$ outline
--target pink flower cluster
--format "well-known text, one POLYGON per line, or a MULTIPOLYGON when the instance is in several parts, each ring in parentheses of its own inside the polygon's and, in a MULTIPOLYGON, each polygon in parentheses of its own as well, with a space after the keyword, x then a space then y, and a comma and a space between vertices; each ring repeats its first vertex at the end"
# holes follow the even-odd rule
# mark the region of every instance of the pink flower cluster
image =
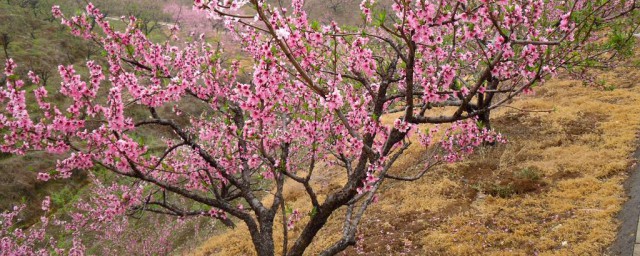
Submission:
POLYGON ((302 217, 302 215, 300 211, 298 209, 294 209, 290 215, 287 221, 287 228, 288 230, 292 230, 295 226, 295 223, 299 221, 302 217))

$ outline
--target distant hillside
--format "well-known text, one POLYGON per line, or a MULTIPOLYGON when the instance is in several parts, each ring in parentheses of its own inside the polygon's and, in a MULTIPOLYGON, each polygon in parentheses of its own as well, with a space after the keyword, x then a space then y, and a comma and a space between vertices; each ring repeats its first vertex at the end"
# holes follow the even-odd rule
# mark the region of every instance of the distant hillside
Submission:
MULTIPOLYGON (((0 68, 4 69, 4 59, 13 58, 19 65, 18 75, 25 77, 28 70, 32 70, 38 74, 49 88, 55 88, 59 82, 56 69, 59 64, 65 65, 78 63, 96 53, 96 48, 89 43, 72 36, 51 16, 50 12, 52 1, 1 1, 0 6, 0 58, 0 68)), ((55 196, 59 201, 64 201, 59 191, 72 191, 82 184, 82 176, 76 176, 71 181, 43 183, 36 180, 37 171, 49 171, 55 167, 55 162, 60 157, 35 151, 24 156, 11 156, 7 154, 0 153, 0 204, 0 212, 8 209, 14 205, 21 203, 28 204, 26 214, 22 217, 27 223, 38 214, 39 203, 42 197, 49 194, 55 196)), ((64 8, 69 10, 76 9, 71 4, 64 8)), ((0 86, 4 86, 4 80, 0 74, 0 86)), ((55 101, 62 99, 53 97, 55 101)), ((27 88, 34 85, 27 84, 27 88)))
MULTIPOLYGON (((82 1, 68 0, 36 0, 24 1, 10 0, 0 2, 0 69, 4 69, 5 59, 12 58, 19 65, 17 74, 24 79, 30 69, 40 76, 50 92, 57 91, 60 81, 57 72, 57 65, 74 65, 81 74, 87 59, 100 59, 100 50, 94 43, 75 37, 51 15, 51 6, 59 4, 65 13, 73 15, 81 11, 85 5, 82 1)), ((14 156, 0 152, 0 213, 18 204, 26 204, 27 208, 21 219, 26 224, 32 223, 40 213, 40 203, 45 194, 52 197, 54 206, 61 207, 72 199, 76 191, 85 185, 86 176, 78 174, 69 180, 41 182, 36 179, 37 173, 50 171, 55 168, 56 161, 63 157, 40 152, 30 152, 23 156, 14 156)), ((141 26, 148 26, 147 30, 160 40, 166 38, 155 22, 171 22, 171 16, 161 10, 163 5, 169 1, 141 0, 98 0, 93 2, 106 12, 114 16, 129 15, 137 15, 141 17, 141 26)), ((64 98, 52 92, 51 100, 60 107, 65 105, 64 98)), ((4 77, 0 72, 0 86, 4 86, 4 77)), ((26 84, 27 91, 36 85, 26 84)), ((32 96, 28 94, 28 101, 33 103, 32 96)), ((27 108, 36 108, 35 104, 30 104, 27 108)))

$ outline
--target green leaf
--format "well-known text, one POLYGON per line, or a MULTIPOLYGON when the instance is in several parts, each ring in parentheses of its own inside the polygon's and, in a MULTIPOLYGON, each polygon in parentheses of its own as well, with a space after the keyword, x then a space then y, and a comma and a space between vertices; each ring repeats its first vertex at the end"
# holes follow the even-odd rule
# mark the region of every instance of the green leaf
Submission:
POLYGON ((313 20, 311 23, 311 28, 315 31, 319 31, 320 29, 320 24, 317 20, 313 20))
POLYGON ((130 56, 134 56, 133 55, 135 52, 134 46, 132 45, 128 45, 126 46, 127 52, 130 56))
POLYGON ((313 217, 317 214, 318 210, 317 211, 317 207, 313 207, 313 208, 308 214, 308 216, 313 217))

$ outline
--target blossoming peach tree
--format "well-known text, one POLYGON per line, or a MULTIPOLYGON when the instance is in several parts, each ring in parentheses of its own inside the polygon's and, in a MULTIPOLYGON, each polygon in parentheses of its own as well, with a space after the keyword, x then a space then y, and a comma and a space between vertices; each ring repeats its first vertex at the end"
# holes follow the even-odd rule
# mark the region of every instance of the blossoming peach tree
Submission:
MULTIPOLYGON (((636 1, 450 0, 392 0, 388 12, 372 0, 361 1, 362 26, 345 28, 334 22, 323 24, 309 19, 302 0, 292 0, 289 6, 260 0, 196 0, 193 6, 222 21, 237 44, 243 45, 244 57, 229 63, 222 56, 222 52, 202 39, 153 43, 137 28, 135 17, 122 18, 128 25, 124 31, 116 31, 100 11, 90 3, 81 15, 67 18, 55 5, 52 13, 77 36, 97 42, 104 50, 103 61, 87 61, 88 75, 83 77, 71 66, 60 66, 61 85, 58 92, 70 100, 65 107, 49 102, 49 91, 32 72, 24 81, 14 74, 16 64, 8 59, 5 69, 6 85, 0 89, 1 151, 13 154, 42 150, 64 156, 53 171, 38 174, 41 180, 68 178, 73 172, 106 169, 117 177, 111 184, 99 184, 100 192, 79 207, 82 211, 73 215, 72 223, 97 229, 122 215, 143 211, 179 216, 210 216, 231 227, 238 221, 245 223, 258 255, 275 255, 274 225, 283 224, 282 255, 302 255, 332 215, 344 214, 342 237, 321 253, 333 255, 355 244, 358 225, 385 180, 416 181, 437 164, 458 161, 482 144, 505 141, 490 128, 490 112, 531 90, 555 72, 596 56, 585 52, 608 52, 611 47, 595 47, 611 23, 634 12, 636 1), (429 155, 426 164, 416 172, 388 172, 412 142, 417 140, 429 155), (311 211, 288 211, 285 182, 301 184, 311 211), (331 172, 343 174, 347 180, 339 187, 319 193, 314 180, 331 172), (163 150, 154 152, 138 137, 155 137, 159 131, 168 131, 173 135, 162 138, 163 150), (201 206, 193 210, 173 201, 176 197, 201 206), (251 77, 242 79, 240 69, 251 68, 251 77), (381 120, 392 113, 399 118, 388 124, 381 120), (145 108, 146 115, 133 115, 133 109, 145 108), (286 230, 301 226, 295 237, 286 230)), ((38 250, 36 242, 25 242, 26 236, 2 229, 1 252, 38 250)), ((73 246, 76 254, 83 246, 73 246)))

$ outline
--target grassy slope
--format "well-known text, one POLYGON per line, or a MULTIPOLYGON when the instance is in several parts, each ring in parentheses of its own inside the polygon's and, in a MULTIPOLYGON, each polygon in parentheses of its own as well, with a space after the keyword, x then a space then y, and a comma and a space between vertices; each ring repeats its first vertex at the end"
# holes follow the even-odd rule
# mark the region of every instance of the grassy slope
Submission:
MULTIPOLYGON (((495 115, 494 127, 510 139, 509 144, 483 149, 464 162, 439 168, 416 183, 387 182, 381 194, 381 201, 371 207, 360 228, 365 237, 361 243, 367 255, 409 254, 450 255, 530 255, 537 253, 544 255, 603 255, 615 236, 618 221, 614 218, 625 198, 622 183, 627 176, 626 170, 631 163, 630 156, 636 146, 636 134, 640 126, 640 88, 635 83, 640 76, 640 72, 629 68, 621 68, 604 75, 608 84, 617 88, 612 91, 603 91, 583 86, 580 81, 554 80, 539 88, 535 96, 525 96, 515 101, 512 106, 523 109, 553 109, 552 113, 534 113, 502 108, 495 115)), ((213 237, 192 253, 199 255, 233 255, 254 254, 247 230, 241 227, 213 237)), ((340 237, 341 214, 337 214, 321 232, 314 244, 307 252, 312 256, 340 237)), ((401 172, 420 166, 423 150, 414 145, 408 154, 398 161, 393 172, 401 172)), ((337 186, 345 179, 333 171, 319 167, 318 173, 325 172, 325 176, 315 182, 316 188, 337 186)), ((303 188, 288 184, 285 195, 296 198, 288 203, 304 211, 310 207, 303 197, 303 188)), ((345 254, 356 254, 352 247, 345 254)), ((299 225, 293 232, 301 231, 299 225)), ((282 233, 277 229, 275 237, 282 233)))
MULTIPOLYGON (((65 12, 72 15, 82 9, 84 4, 71 0, 43 2, 36 11, 21 7, 14 2, 10 4, 0 0, 0 20, 7 22, 0 22, 0 34, 8 33, 12 41, 8 50, 9 56, 14 59, 19 66, 18 74, 25 80, 27 70, 34 69, 38 72, 49 72, 51 76, 46 87, 50 93, 50 101, 64 110, 70 101, 58 93, 60 80, 56 68, 58 64, 66 65, 73 64, 78 72, 85 77, 87 73, 85 65, 86 57, 85 47, 88 43, 74 36, 66 29, 59 25, 59 21, 49 20, 51 4, 60 4, 65 12), (15 28, 22 27, 21 31, 15 28)), ((42 199, 46 196, 51 196, 54 208, 63 208, 59 213, 66 213, 71 207, 67 204, 79 198, 87 199, 88 195, 77 195, 88 183, 85 173, 74 174, 70 180, 54 180, 46 182, 39 181, 35 178, 38 172, 47 172, 55 169, 56 162, 65 156, 50 154, 43 152, 29 152, 22 156, 16 156, 0 152, 0 212, 11 209, 14 205, 25 204, 27 209, 21 214, 20 219, 27 226, 37 222, 42 213, 40 209, 42 199)), ((153 137, 145 138, 152 150, 163 150, 158 143, 159 137, 170 135, 167 131, 155 132, 153 137)), ((26 84, 28 109, 37 113, 37 107, 31 91, 36 85, 26 84)), ((162 41, 168 38, 167 33, 163 27, 153 31, 150 36, 151 40, 162 41)), ((110 23, 117 29, 124 30, 125 24, 117 19, 110 23)), ((0 44, 0 69, 4 70, 4 50, 0 44)), ((146 109, 127 109, 137 115, 143 114, 147 115, 146 109)), ((92 58, 100 60, 99 52, 94 52, 92 58)), ((107 87, 103 86, 100 95, 106 95, 107 87)), ((154 11, 162 13, 162 9, 154 11)), ((106 100, 106 96, 98 97, 106 100)), ((185 234, 184 238, 191 238, 185 234)), ((120 14, 109 11, 115 15, 120 14)))
MULTIPOLYGON (((84 44, 60 28, 58 22, 47 21, 49 11, 41 9, 35 11, 27 8, 22 8, 14 4, 10 5, 2 1, 0 7, 0 34, 7 34, 12 41, 7 50, 9 57, 13 58, 19 65, 18 73, 26 79, 26 70, 33 69, 40 75, 44 73, 54 74, 57 63, 68 64, 84 57, 84 44), (76 51, 62 51, 66 48, 72 48, 76 51)), ((40 202, 45 195, 51 195, 56 206, 62 202, 68 201, 73 195, 67 195, 83 185, 84 176, 76 175, 68 181, 39 182, 36 178, 36 173, 49 171, 54 168, 59 156, 42 152, 30 152, 23 156, 13 156, 0 152, 0 197, 0 212, 10 209, 14 205, 24 203, 28 207, 21 217, 27 225, 32 223, 40 214, 40 202)), ((52 76, 48 82, 47 88, 51 90, 61 79, 52 76)), ((4 53, 0 57, 0 68, 4 70, 4 53)), ((52 97, 54 102, 60 105, 64 104, 60 98, 52 97)), ((29 84, 24 87, 28 90, 34 89, 34 85, 29 84)), ((32 94, 27 94, 28 100, 34 102, 32 94)), ((29 105, 29 109, 37 108, 37 106, 29 105)))

